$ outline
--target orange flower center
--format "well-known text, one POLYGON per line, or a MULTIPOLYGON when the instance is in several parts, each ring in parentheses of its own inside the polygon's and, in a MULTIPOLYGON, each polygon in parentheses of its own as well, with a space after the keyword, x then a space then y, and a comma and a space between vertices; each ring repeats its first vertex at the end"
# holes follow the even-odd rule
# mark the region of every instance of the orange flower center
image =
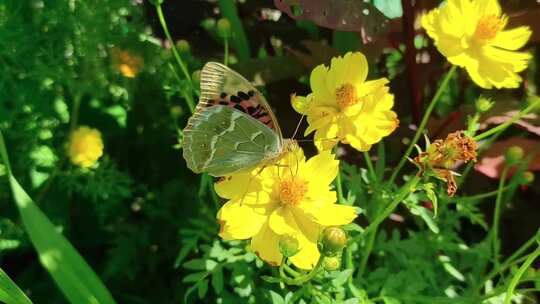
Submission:
POLYGON ((307 182, 296 178, 291 178, 293 179, 281 181, 279 187, 280 197, 281 201, 285 204, 296 205, 303 199, 308 189, 307 182))
POLYGON ((482 17, 478 22, 476 28, 474 36, 481 40, 489 40, 493 39, 497 35, 500 30, 502 30, 505 24, 505 19, 501 18, 494 15, 488 15, 482 17))
POLYGON ((342 110, 350 106, 357 104, 359 100, 356 93, 356 89, 352 84, 348 83, 346 83, 336 90, 335 95, 336 93, 336 100, 339 107, 342 110))

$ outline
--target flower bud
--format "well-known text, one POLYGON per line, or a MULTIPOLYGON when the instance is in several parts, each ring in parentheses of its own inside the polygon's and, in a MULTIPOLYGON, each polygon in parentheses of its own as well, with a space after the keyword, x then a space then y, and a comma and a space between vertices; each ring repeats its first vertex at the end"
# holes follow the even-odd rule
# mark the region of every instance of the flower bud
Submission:
POLYGON ((522 148, 518 146, 513 146, 509 148, 508 148, 505 153, 505 158, 507 165, 514 165, 520 162, 524 156, 524 152, 522 148))
POLYGON ((201 71, 199 70, 195 70, 192 74, 192 81, 197 84, 200 82, 201 75, 201 71))
POLYGON ((181 106, 175 105, 170 108, 170 112, 171 114, 174 118, 178 118, 183 114, 183 110, 181 106))
POLYGON ((182 53, 189 53, 190 51, 190 45, 188 41, 183 39, 177 41, 176 46, 179 52, 182 53))
POLYGON ((519 183, 523 185, 529 184, 533 182, 535 178, 534 174, 532 172, 528 171, 524 172, 519 177, 519 183))
POLYGON ((318 244, 318 248, 322 255, 327 257, 340 255, 342 250, 347 244, 347 235, 345 231, 341 227, 335 226, 332 226, 325 228, 320 237, 318 244))
POLYGON ((217 25, 218 34, 222 37, 230 37, 231 25, 229 20, 225 18, 222 18, 218 20, 217 25))
POLYGON ((201 22, 201 28, 202 26, 205 30, 210 31, 214 29, 216 25, 216 23, 215 19, 209 18, 205 19, 201 22))
POLYGON ((279 243, 279 249, 281 254, 286 257, 289 258, 295 255, 299 252, 299 243, 297 239, 293 237, 288 235, 285 235, 280 238, 279 243))
POLYGON ((341 264, 341 256, 337 256, 333 257, 324 257, 323 264, 324 269, 328 271, 332 271, 337 270, 340 268, 341 264))
POLYGON ((475 103, 476 110, 481 113, 482 113, 486 112, 490 110, 494 104, 490 99, 483 97, 481 97, 477 99, 475 103))

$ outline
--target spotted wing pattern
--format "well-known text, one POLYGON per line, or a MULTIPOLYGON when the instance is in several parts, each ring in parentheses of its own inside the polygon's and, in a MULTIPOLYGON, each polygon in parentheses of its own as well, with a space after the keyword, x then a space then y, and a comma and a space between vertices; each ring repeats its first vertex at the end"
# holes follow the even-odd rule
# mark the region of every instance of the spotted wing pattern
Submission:
POLYGON ((209 62, 203 68, 201 75, 201 96, 196 111, 202 111, 206 107, 210 107, 214 105, 223 105, 228 106, 245 113, 258 120, 275 131, 282 141, 282 134, 276 119, 268 103, 264 97, 251 83, 238 73, 219 63, 213 62, 209 62))

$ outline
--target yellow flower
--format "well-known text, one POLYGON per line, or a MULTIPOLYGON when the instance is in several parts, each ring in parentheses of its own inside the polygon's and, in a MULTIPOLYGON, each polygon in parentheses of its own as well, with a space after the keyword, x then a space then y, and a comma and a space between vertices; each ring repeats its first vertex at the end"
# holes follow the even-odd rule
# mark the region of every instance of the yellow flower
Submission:
POLYGON ((295 266, 304 269, 312 269, 321 255, 316 247, 319 236, 324 227, 335 225, 343 225, 352 222, 357 215, 354 207, 336 204, 336 193, 330 190, 330 185, 337 175, 339 163, 328 150, 306 161, 301 148, 286 154, 277 164, 255 169, 250 172, 237 173, 216 183, 215 188, 218 195, 229 200, 219 211, 217 217, 221 225, 220 236, 225 240, 240 239, 251 239, 251 247, 261 259, 273 265, 279 265, 283 259, 279 246, 282 239, 293 237, 298 241, 298 252, 289 258, 295 266))
POLYGON ((68 146, 68 154, 72 163, 81 167, 86 168, 90 167, 102 156, 104 148, 100 133, 98 130, 90 128, 86 126, 81 126, 71 134, 68 146))
POLYGON ((310 78, 310 84, 312 91, 308 96, 292 96, 292 105, 296 111, 307 116, 309 126, 305 132, 306 136, 315 130, 315 143, 319 149, 329 149, 339 141, 349 144, 359 151, 367 151, 384 137, 392 133, 399 124, 396 113, 391 110, 395 99, 386 85, 389 81, 385 78, 370 81, 366 81, 368 70, 368 64, 365 57, 362 53, 355 53, 348 53, 343 57, 337 57, 332 59, 330 68, 324 65, 317 66, 312 72, 310 78))
POLYGON ((453 64, 465 68, 474 82, 482 88, 516 88, 523 79, 516 73, 526 70, 531 54, 516 51, 526 44, 531 35, 530 28, 523 26, 509 30, 505 30, 508 18, 502 14, 501 8, 497 0, 448 0, 445 5, 430 12, 422 17, 422 24, 429 36, 433 39, 439 51, 453 64))
POLYGON ((144 64, 143 58, 141 56, 132 54, 128 51, 124 50, 114 47, 111 52, 113 63, 114 68, 121 74, 125 77, 129 78, 133 78, 139 73, 142 68, 144 64))

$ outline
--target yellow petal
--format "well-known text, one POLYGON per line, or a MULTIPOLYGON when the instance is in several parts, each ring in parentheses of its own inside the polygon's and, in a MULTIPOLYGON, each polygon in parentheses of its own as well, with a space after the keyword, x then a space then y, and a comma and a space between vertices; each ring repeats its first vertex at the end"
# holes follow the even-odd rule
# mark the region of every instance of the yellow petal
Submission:
POLYGON ((251 239, 251 249, 263 260, 273 266, 277 266, 281 264, 282 256, 279 250, 279 236, 271 230, 266 222, 261 228, 259 232, 251 239))
POLYGON ((253 208, 248 205, 234 202, 228 202, 218 211, 217 218, 221 225, 219 234, 224 240, 243 239, 247 239, 252 237, 259 232, 262 226, 268 218, 269 210, 262 208, 253 208))
POLYGON ((284 206, 279 208, 278 208, 271 213, 268 223, 270 228, 278 235, 289 235, 296 236, 299 232, 295 224, 289 207, 284 206))
POLYGON ((366 80, 368 73, 368 63, 366 57, 360 52, 348 52, 343 58, 339 57, 333 59, 329 74, 329 76, 332 80, 330 89, 335 90, 348 83, 356 86, 360 85, 366 80))
POLYGON ((351 206, 347 206, 338 204, 327 204, 317 208, 310 208, 309 210, 303 209, 311 215, 316 223, 323 226, 342 225, 349 224, 357 217, 357 213, 355 208, 351 206))
POLYGON ((365 96, 372 93, 381 87, 382 87, 389 83, 389 80, 386 78, 380 78, 376 80, 367 81, 357 87, 357 95, 360 96, 365 96))
POLYGON ((339 165, 339 161, 335 159, 335 155, 330 152, 332 151, 324 151, 311 158, 307 161, 304 169, 302 173, 306 178, 310 178, 312 180, 316 180, 318 186, 325 185, 327 189, 328 187, 336 177, 337 175, 339 165))
POLYGON ((313 98, 312 102, 315 104, 322 105, 334 106, 336 103, 334 94, 328 90, 327 84, 327 80, 328 68, 324 65, 319 65, 312 70, 310 77, 310 85, 313 92, 313 98))
POLYGON ((301 114, 307 114, 308 109, 311 99, 308 95, 308 97, 300 96, 293 94, 291 97, 291 104, 295 111, 301 114))
POLYGON ((522 26, 517 28, 503 31, 499 32, 493 40, 491 44, 497 47, 509 50, 517 50, 524 46, 527 42, 532 34, 532 32, 528 26, 522 26))
POLYGON ((493 15, 497 17, 501 15, 501 8, 498 2, 498 0, 477 0, 473 2, 474 9, 479 16, 486 16, 493 15))
POLYGON ((299 246, 300 250, 297 254, 290 258, 290 260, 296 267, 307 270, 312 269, 317 263, 319 259, 320 255, 317 246, 316 242, 307 240, 307 239, 302 237, 298 239, 299 241, 299 246))

